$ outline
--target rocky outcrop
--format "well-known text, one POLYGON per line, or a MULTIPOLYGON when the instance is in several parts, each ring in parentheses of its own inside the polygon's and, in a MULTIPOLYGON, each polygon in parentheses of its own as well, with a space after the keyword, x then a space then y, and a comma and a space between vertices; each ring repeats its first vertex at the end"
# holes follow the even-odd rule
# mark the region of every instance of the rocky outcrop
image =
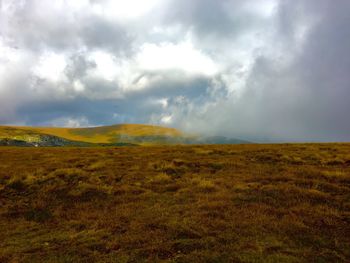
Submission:
POLYGON ((77 141, 69 140, 56 136, 41 134, 37 139, 36 137, 35 141, 28 139, 28 141, 11 138, 0 138, 0 146, 8 146, 31 147, 65 147, 69 146, 76 147, 103 146, 139 146, 135 143, 126 142, 108 143, 90 143, 77 141))
POLYGON ((12 139, 4 138, 6 139, 0 139, 0 146, 16 146, 25 147, 29 147, 36 146, 32 143, 31 143, 24 141, 12 139))
POLYGON ((91 144, 83 142, 72 141, 61 138, 56 136, 46 135, 40 135, 39 138, 34 141, 27 141, 10 138, 0 138, 0 146, 10 146, 31 147, 50 147, 69 146, 90 146, 91 144))

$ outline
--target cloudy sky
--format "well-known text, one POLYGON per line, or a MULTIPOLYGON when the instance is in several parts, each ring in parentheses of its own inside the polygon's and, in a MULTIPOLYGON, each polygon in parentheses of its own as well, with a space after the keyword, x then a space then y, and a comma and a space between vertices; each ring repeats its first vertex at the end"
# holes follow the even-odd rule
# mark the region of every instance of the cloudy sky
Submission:
POLYGON ((350 141, 350 1, 345 0, 113 0, 0 0, 0 124, 80 127, 124 123, 150 123, 176 127, 186 131, 211 135, 221 135, 255 140, 324 141, 350 141))

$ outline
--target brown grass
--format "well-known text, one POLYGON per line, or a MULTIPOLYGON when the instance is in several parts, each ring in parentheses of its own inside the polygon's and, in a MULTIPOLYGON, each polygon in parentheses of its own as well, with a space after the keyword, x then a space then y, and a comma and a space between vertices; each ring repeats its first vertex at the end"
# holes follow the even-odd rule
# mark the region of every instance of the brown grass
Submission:
POLYGON ((110 148, 0 148, 0 262, 350 262, 350 144, 286 144, 276 145, 194 146, 110 148))

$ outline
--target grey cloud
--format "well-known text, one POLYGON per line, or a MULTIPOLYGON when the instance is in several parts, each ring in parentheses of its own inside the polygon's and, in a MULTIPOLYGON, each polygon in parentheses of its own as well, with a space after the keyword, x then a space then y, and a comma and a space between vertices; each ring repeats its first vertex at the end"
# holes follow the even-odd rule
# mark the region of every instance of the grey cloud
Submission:
POLYGON ((65 69, 66 75, 72 82, 72 80, 82 78, 86 76, 88 70, 96 67, 96 63, 87 59, 86 57, 86 53, 76 53, 78 54, 73 54, 69 59, 68 65, 67 65, 65 69))
POLYGON ((38 0, 26 0, 22 5, 13 3, 12 11, 7 14, 7 26, 0 26, 0 30, 6 34, 7 40, 12 46, 17 46, 21 48, 28 48, 35 52, 47 49, 51 49, 65 52, 79 49, 86 46, 89 50, 98 48, 108 50, 114 53, 127 52, 129 48, 130 38, 125 30, 115 22, 107 21, 102 17, 87 13, 85 14, 83 9, 78 15, 64 9, 54 9, 51 4, 44 4, 45 2, 38 0))
MULTIPOLYGON (((69 99, 53 99, 51 98, 41 99, 39 104, 31 102, 25 103, 18 107, 17 114, 21 116, 26 122, 36 125, 45 125, 50 124, 54 120, 66 117, 77 119, 84 117, 88 120, 90 125, 105 125, 125 122, 136 123, 147 123, 151 122, 160 124, 159 120, 150 118, 153 116, 160 116, 165 113, 170 113, 172 106, 180 106, 179 99, 191 101, 196 100, 200 100, 205 101, 205 96, 209 84, 207 79, 197 79, 187 83, 179 84, 162 82, 165 86, 161 86, 156 87, 150 91, 144 91, 128 93, 122 98, 109 99, 105 98, 95 99, 97 98, 90 99, 84 95, 69 99), (169 107, 169 112, 158 102, 162 99, 168 99, 169 107)), ((90 81, 88 88, 95 91, 98 95, 98 88, 107 83, 90 81)), ((110 88, 114 89, 114 86, 110 88)))
POLYGON ((112 23, 101 18, 91 17, 87 17, 82 21, 79 22, 82 24, 81 29, 81 33, 78 33, 81 37, 84 44, 91 49, 100 48, 107 50, 115 54, 120 54, 124 55, 126 54, 130 54, 131 50, 132 36, 127 33, 125 29, 116 23, 112 23))
POLYGON ((59 49, 63 49, 78 41, 78 36, 75 31, 74 21, 69 21, 68 17, 64 13, 58 14, 44 12, 41 5, 40 1, 24 1, 20 4, 11 3, 12 7, 10 12, 6 13, 7 17, 8 25, 3 31, 5 32, 9 42, 13 45, 23 48, 28 48, 34 51, 38 51, 48 46, 51 48, 59 49))
POLYGON ((43 100, 40 104, 36 103, 23 104, 17 109, 18 113, 27 123, 31 123, 33 125, 45 125, 52 124, 56 120, 65 117, 75 119, 86 117, 91 125, 112 124, 113 120, 112 116, 116 106, 114 101, 108 100, 93 101, 86 98, 78 98, 80 97, 68 100, 43 100))
POLYGON ((253 1, 235 0, 226 0, 222 1, 210 0, 195 0, 191 1, 182 0, 178 1, 173 1, 169 8, 166 19, 169 23, 179 23, 189 28, 193 28, 200 38, 205 38, 209 36, 232 39, 230 37, 241 34, 246 30, 253 26, 257 21, 261 22, 257 16, 254 16, 246 6, 253 1))
MULTIPOLYGON (((136 90, 127 92, 127 96, 131 97, 138 96, 146 97, 148 95, 155 97, 161 98, 166 97, 170 97, 185 96, 191 98, 195 98, 199 96, 204 93, 208 87, 211 80, 210 78, 204 77, 202 76, 190 78, 181 77, 173 78, 163 73, 161 79, 157 81, 153 82, 151 86, 145 89, 136 90)), ((145 73, 146 77, 149 73, 145 73)))
MULTIPOLYGON (((339 1, 335 4, 325 1, 284 1, 280 7, 280 17, 289 17, 289 23, 298 23, 302 20, 307 21, 311 18, 317 18, 315 23, 306 37, 304 44, 299 48, 302 52, 296 52, 294 59, 288 66, 282 66, 277 59, 263 56, 257 57, 247 82, 245 91, 241 97, 230 96, 215 104, 207 106, 202 114, 196 114, 196 110, 190 113, 188 118, 192 121, 186 121, 180 124, 191 131, 191 123, 203 132, 236 136, 250 139, 263 140, 267 138, 275 140, 304 141, 327 141, 350 140, 350 124, 349 120, 350 104, 350 77, 347 72, 350 67, 350 55, 349 51, 350 43, 350 30, 347 25, 350 18, 349 11, 350 6, 348 1, 339 1)), ((292 24, 283 32, 291 34, 287 39, 285 52, 294 52, 286 48, 294 45, 291 41, 295 38, 292 24)), ((286 41, 285 36, 281 36, 281 41, 286 41)), ((285 25, 285 20, 283 20, 279 26, 285 25)))
POLYGON ((16 108, 19 106, 31 96, 30 91, 30 87, 31 77, 28 73, 27 69, 30 65, 27 60, 23 60, 16 68, 11 67, 7 70, 5 74, 0 77, 0 123, 14 123, 21 122, 21 119, 17 116, 16 112, 16 108))

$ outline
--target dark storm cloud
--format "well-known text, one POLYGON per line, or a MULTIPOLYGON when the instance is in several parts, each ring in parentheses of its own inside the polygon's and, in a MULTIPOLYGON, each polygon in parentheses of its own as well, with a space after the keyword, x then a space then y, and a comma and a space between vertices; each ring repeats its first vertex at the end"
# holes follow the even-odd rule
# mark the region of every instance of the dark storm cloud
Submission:
POLYGON ((339 1, 335 4, 328 1, 317 1, 316 8, 310 5, 310 3, 305 6, 305 13, 311 14, 315 17, 321 19, 315 26, 310 33, 301 53, 292 68, 293 73, 300 78, 303 85, 308 93, 309 103, 303 105, 303 111, 304 123, 310 133, 309 138, 314 133, 320 133, 325 137, 332 137, 336 139, 340 137, 349 139, 350 125, 348 112, 350 111, 350 75, 348 74, 350 66, 350 30, 349 26, 350 16, 350 5, 349 1, 339 1))
POLYGON ((45 101, 39 104, 32 104, 24 105, 18 108, 18 113, 29 123, 36 125, 54 125, 59 123, 61 118, 64 117, 68 119, 77 120, 84 117, 88 117, 88 122, 95 125, 102 124, 113 124, 113 112, 115 112, 117 102, 109 100, 102 100, 96 101, 83 98, 76 98, 71 100, 45 101))
MULTIPOLYGON (((198 94, 205 94, 205 90, 208 86, 208 80, 204 79, 199 79, 186 83, 160 83, 148 91, 143 90, 126 94, 124 98, 114 99, 101 99, 97 100, 84 97, 76 97, 72 99, 59 99, 53 100, 49 98, 41 99, 39 103, 23 103, 18 107, 17 112, 25 121, 34 125, 48 125, 61 124, 62 115, 67 119, 78 120, 82 118, 86 118, 89 125, 108 125, 125 122, 132 123, 148 123, 151 115, 157 114, 161 115, 164 111, 164 107, 159 100, 163 98, 169 98, 169 104, 176 104, 176 98, 185 98, 190 100, 199 99, 198 94)), ((97 87, 105 86, 107 83, 95 83, 91 82, 89 88, 96 91, 97 87)))
MULTIPOLYGON (((294 4, 299 5, 299 13, 294 16, 304 16, 304 20, 310 20, 314 24, 307 35, 300 52, 290 66, 280 72, 268 70, 265 74, 274 88, 271 91, 268 87, 264 96, 277 99, 269 105, 275 105, 271 115, 276 123, 285 125, 279 129, 290 138, 295 137, 320 140, 350 140, 350 125, 348 112, 350 111, 350 77, 347 72, 350 66, 350 30, 348 26, 350 17, 350 3, 346 1, 338 1, 334 3, 324 1, 300 1, 294 4), (294 79, 293 83, 288 83, 288 79, 294 79), (282 79, 282 83, 277 82, 282 79), (281 95, 276 98, 276 94, 281 95), (277 112, 277 117, 273 112, 277 112), (275 91, 278 89, 283 92, 275 91)), ((287 4, 281 6, 281 12, 286 13, 294 8, 287 4)), ((256 69, 260 74, 265 68, 260 65, 261 69, 256 69)))

